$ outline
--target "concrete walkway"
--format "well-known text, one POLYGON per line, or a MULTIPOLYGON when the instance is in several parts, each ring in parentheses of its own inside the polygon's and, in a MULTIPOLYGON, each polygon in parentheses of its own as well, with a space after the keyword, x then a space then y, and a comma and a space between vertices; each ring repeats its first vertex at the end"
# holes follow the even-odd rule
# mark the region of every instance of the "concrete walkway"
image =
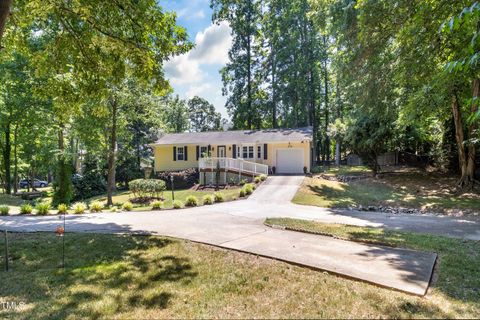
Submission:
MULTIPOLYGON (((383 226, 407 229, 412 228, 404 219, 396 220, 380 215, 363 217, 319 208, 293 205, 290 201, 304 178, 296 176, 276 176, 268 179, 249 199, 208 206, 173 211, 106 213, 67 216, 67 231, 86 232, 155 234, 185 239, 260 255, 314 268, 410 293, 420 295, 426 294, 436 257, 436 253, 431 253, 350 242, 327 237, 269 228, 263 225, 264 217, 287 217, 313 219, 322 221, 366 225, 383 226)), ((56 226, 61 223, 58 216, 9 216, 0 218, 0 229, 5 227, 13 231, 44 231, 53 232, 56 226)))

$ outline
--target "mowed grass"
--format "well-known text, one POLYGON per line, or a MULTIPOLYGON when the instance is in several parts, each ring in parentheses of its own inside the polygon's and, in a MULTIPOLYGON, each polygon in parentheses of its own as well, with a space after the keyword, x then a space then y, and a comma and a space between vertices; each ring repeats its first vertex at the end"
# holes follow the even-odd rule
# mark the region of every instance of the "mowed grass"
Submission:
POLYGON ((457 177, 438 173, 431 173, 418 170, 409 170, 381 175, 377 178, 370 177, 368 171, 364 168, 346 167, 338 169, 332 169, 324 173, 329 176, 366 174, 368 178, 346 182, 342 182, 329 180, 318 177, 306 177, 301 187, 293 199, 293 202, 298 204, 337 208, 343 208, 353 206, 384 206, 414 208, 426 211, 445 212, 456 210, 463 210, 480 212, 480 195, 476 193, 456 194, 454 188, 457 177))
MULTIPOLYGON (((190 189, 182 189, 180 190, 175 190, 174 193, 175 200, 179 200, 185 203, 186 198, 192 195, 198 198, 200 206, 202 203, 203 196, 208 195, 213 195, 215 191, 206 191, 190 189)), ((134 195, 129 191, 120 191, 115 193, 112 199, 114 204, 122 204, 128 201, 132 201, 134 199, 134 195)), ((225 197, 225 201, 230 201, 234 199, 238 199, 239 197, 240 188, 231 188, 229 189, 220 190, 217 192, 223 193, 225 197)), ((173 208, 172 191, 166 191, 163 193, 164 203, 164 208, 173 208)), ((96 196, 84 201, 87 203, 94 201, 99 201, 103 203, 107 202, 106 194, 101 196, 96 196)), ((138 211, 145 210, 151 210, 150 204, 134 204, 134 210, 138 211)))
MULTIPOLYGON (((469 258, 476 264, 462 264, 465 260, 458 261, 457 270, 447 279, 441 279, 452 290, 448 292, 435 289, 434 293, 423 298, 409 295, 398 292, 269 259, 180 240, 150 236, 91 234, 66 234, 66 270, 58 268, 61 258, 61 239, 51 234, 29 234, 10 234, 11 272, 0 272, 0 300, 21 304, 22 308, 16 311, 3 309, 0 313, 0 318, 32 319, 121 318, 357 318, 479 317, 478 292, 475 297, 472 286, 478 287, 478 281, 465 274, 478 270, 478 256, 469 258), (465 279, 458 284, 456 274, 465 275, 465 279), (455 288, 454 283, 467 289, 455 288)), ((468 244, 461 249, 468 255, 478 254, 478 247, 472 247, 468 244)))
MULTIPOLYGON (((438 257, 433 286, 426 297, 422 299, 423 307, 432 313, 415 314, 415 317, 425 316, 430 317, 438 317, 437 312, 441 312, 443 317, 480 318, 480 241, 463 240, 431 235, 387 230, 376 228, 351 226, 347 225, 330 224, 304 220, 283 218, 269 218, 264 222, 268 225, 273 225, 287 227, 293 230, 311 232, 334 237, 346 240, 364 242, 425 251, 436 252, 438 257)), ((414 311, 419 307, 413 304, 409 306, 414 311)))

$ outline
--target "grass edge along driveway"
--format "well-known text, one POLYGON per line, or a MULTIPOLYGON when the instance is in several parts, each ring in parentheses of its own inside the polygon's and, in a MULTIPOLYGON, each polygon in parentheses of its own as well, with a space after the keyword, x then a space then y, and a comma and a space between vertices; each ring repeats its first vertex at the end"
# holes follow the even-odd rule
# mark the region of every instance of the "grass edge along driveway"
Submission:
POLYGON ((396 231, 377 228, 324 223, 306 220, 283 218, 269 218, 265 220, 265 225, 282 227, 292 230, 320 234, 345 240, 372 243, 382 245, 435 252, 439 255, 433 278, 433 284, 426 297, 427 300, 438 301, 442 296, 453 309, 463 309, 470 310, 475 317, 480 317, 480 241, 454 239, 435 235, 396 231))

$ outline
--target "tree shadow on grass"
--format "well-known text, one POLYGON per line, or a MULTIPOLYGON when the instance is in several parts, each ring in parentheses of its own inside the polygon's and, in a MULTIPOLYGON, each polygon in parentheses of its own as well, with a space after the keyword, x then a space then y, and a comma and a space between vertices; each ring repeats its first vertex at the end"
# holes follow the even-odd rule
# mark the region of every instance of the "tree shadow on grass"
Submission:
POLYGON ((23 313, 11 312, 0 316, 13 316, 17 318, 64 318, 70 315, 92 318, 113 316, 118 313, 129 312, 136 308, 147 309, 168 309, 171 299, 175 297, 175 292, 170 292, 165 288, 165 284, 190 280, 197 276, 188 258, 171 253, 176 252, 175 247, 181 244, 176 240, 146 236, 87 234, 70 234, 66 241, 66 271, 55 268, 58 264, 59 252, 51 246, 59 239, 50 234, 18 234, 12 236, 12 250, 19 258, 12 261, 12 271, 0 273, 0 297, 4 296, 31 304, 30 309, 23 313))

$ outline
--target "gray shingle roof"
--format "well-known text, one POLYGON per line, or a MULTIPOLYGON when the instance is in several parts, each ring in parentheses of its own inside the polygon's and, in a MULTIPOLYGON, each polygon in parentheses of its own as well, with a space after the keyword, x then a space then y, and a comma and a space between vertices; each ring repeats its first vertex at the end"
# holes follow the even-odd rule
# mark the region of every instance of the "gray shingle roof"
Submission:
POLYGON ((286 129, 274 129, 252 130, 224 131, 198 132, 193 132, 166 134, 159 139, 152 145, 188 144, 224 144, 247 143, 289 142, 308 140, 312 140, 312 127, 302 127, 304 128, 286 129))

